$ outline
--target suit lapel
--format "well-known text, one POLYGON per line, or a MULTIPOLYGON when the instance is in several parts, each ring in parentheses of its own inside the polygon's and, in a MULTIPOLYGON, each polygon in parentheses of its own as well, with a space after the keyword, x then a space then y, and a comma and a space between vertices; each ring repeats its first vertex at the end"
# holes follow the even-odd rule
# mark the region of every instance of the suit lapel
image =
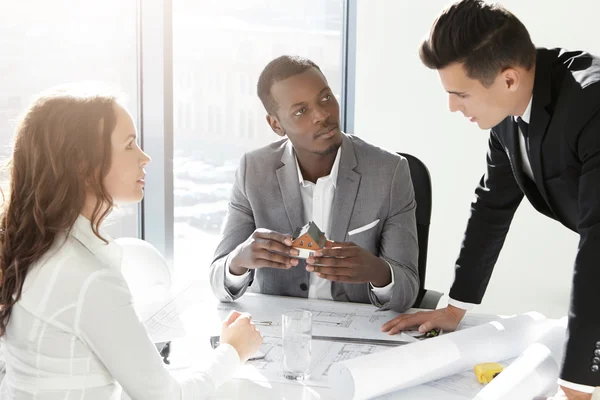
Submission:
POLYGON ((547 203, 544 198, 542 198, 536 185, 527 175, 524 168, 520 147, 518 126, 512 117, 510 117, 504 128, 507 133, 505 137, 505 143, 507 147, 509 160, 517 183, 521 189, 526 195, 531 203, 536 207, 543 203, 547 203))
POLYGON ((549 205, 548 198, 544 185, 544 179, 542 169, 542 143, 547 132, 551 116, 548 110, 551 103, 551 87, 552 83, 550 71, 550 61, 546 59, 548 55, 546 52, 540 51, 538 55, 534 85, 531 118, 529 126, 529 158, 535 182, 542 196, 549 205))
POLYGON ((336 188, 331 211, 331 230, 329 239, 340 242, 345 241, 350 221, 353 211, 360 182, 361 176, 358 172, 354 171, 358 164, 355 153, 354 147, 350 139, 344 134, 342 142, 341 155, 336 188))
POLYGON ((520 187, 524 188, 525 177, 526 177, 520 152, 519 133, 517 124, 511 116, 510 119, 506 126, 507 133, 506 138, 506 145, 508 149, 508 154, 516 180, 520 187))
POLYGON ((284 205, 290 224, 291 229, 290 232, 294 232, 296 228, 301 227, 304 223, 302 198, 301 197, 299 181, 295 159, 293 153, 293 147, 289 140, 284 148, 280 166, 277 167, 276 173, 284 205))

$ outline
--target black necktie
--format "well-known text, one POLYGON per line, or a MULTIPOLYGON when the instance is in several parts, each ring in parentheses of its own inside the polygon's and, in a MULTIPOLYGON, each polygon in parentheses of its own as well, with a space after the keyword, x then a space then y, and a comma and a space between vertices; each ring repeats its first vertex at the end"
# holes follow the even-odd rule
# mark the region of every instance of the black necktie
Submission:
POLYGON ((525 138, 528 138, 528 123, 524 121, 521 117, 518 117, 517 119, 517 123, 522 133, 525 138))

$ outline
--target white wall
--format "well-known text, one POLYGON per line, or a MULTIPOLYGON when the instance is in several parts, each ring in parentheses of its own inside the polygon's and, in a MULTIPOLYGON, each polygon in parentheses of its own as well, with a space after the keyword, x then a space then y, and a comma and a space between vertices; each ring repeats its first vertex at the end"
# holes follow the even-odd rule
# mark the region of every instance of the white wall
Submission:
MULTIPOLYGON (((355 133, 375 144, 394 151, 409 152, 421 158, 429 168, 432 176, 434 199, 426 287, 448 293, 454 274, 454 266, 468 217, 474 189, 484 171, 488 133, 469 123, 460 113, 452 114, 448 111, 446 95, 439 82, 437 73, 422 66, 418 57, 418 47, 438 13, 449 2, 438 0, 416 1, 382 0, 358 0, 357 40, 356 105, 355 133)), ((482 312, 509 313, 537 310, 555 318, 567 312, 574 256, 579 237, 558 223, 538 214, 525 199, 516 215, 482 304, 475 310, 482 312)), ((582 49, 600 55, 600 27, 597 22, 600 6, 598 0, 578 0, 547 2, 538 1, 504 0, 503 4, 517 15, 528 28, 536 46, 582 49)))

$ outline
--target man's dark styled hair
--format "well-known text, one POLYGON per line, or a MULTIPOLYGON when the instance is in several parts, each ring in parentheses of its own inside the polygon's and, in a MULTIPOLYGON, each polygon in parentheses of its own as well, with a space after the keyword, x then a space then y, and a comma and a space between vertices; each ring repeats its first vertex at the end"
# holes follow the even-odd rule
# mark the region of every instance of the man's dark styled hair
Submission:
POLYGON ((265 108, 269 114, 274 115, 278 109, 278 105, 273 98, 270 91, 272 86, 277 82, 304 72, 308 69, 313 67, 321 71, 317 65, 309 59, 297 56, 291 56, 285 55, 277 58, 268 63, 260 75, 257 86, 257 93, 265 108))
POLYGON ((516 16, 499 4, 487 4, 482 0, 462 0, 453 4, 442 12, 433 24, 428 38, 423 41, 420 47, 419 54, 422 62, 429 68, 438 70, 456 62, 463 63, 467 74, 470 78, 479 80, 484 86, 489 87, 494 81, 497 75, 506 68, 520 66, 529 70, 535 63, 536 49, 526 28, 516 16))

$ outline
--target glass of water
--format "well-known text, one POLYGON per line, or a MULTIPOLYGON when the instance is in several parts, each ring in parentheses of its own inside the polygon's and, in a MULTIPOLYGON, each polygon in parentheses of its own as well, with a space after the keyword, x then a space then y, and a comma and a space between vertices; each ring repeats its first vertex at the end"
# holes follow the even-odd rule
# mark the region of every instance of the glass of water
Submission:
POLYGON ((309 374, 311 358, 312 320, 312 312, 303 310, 285 312, 282 316, 283 359, 283 373, 285 378, 293 380, 301 380, 307 378, 309 374))

